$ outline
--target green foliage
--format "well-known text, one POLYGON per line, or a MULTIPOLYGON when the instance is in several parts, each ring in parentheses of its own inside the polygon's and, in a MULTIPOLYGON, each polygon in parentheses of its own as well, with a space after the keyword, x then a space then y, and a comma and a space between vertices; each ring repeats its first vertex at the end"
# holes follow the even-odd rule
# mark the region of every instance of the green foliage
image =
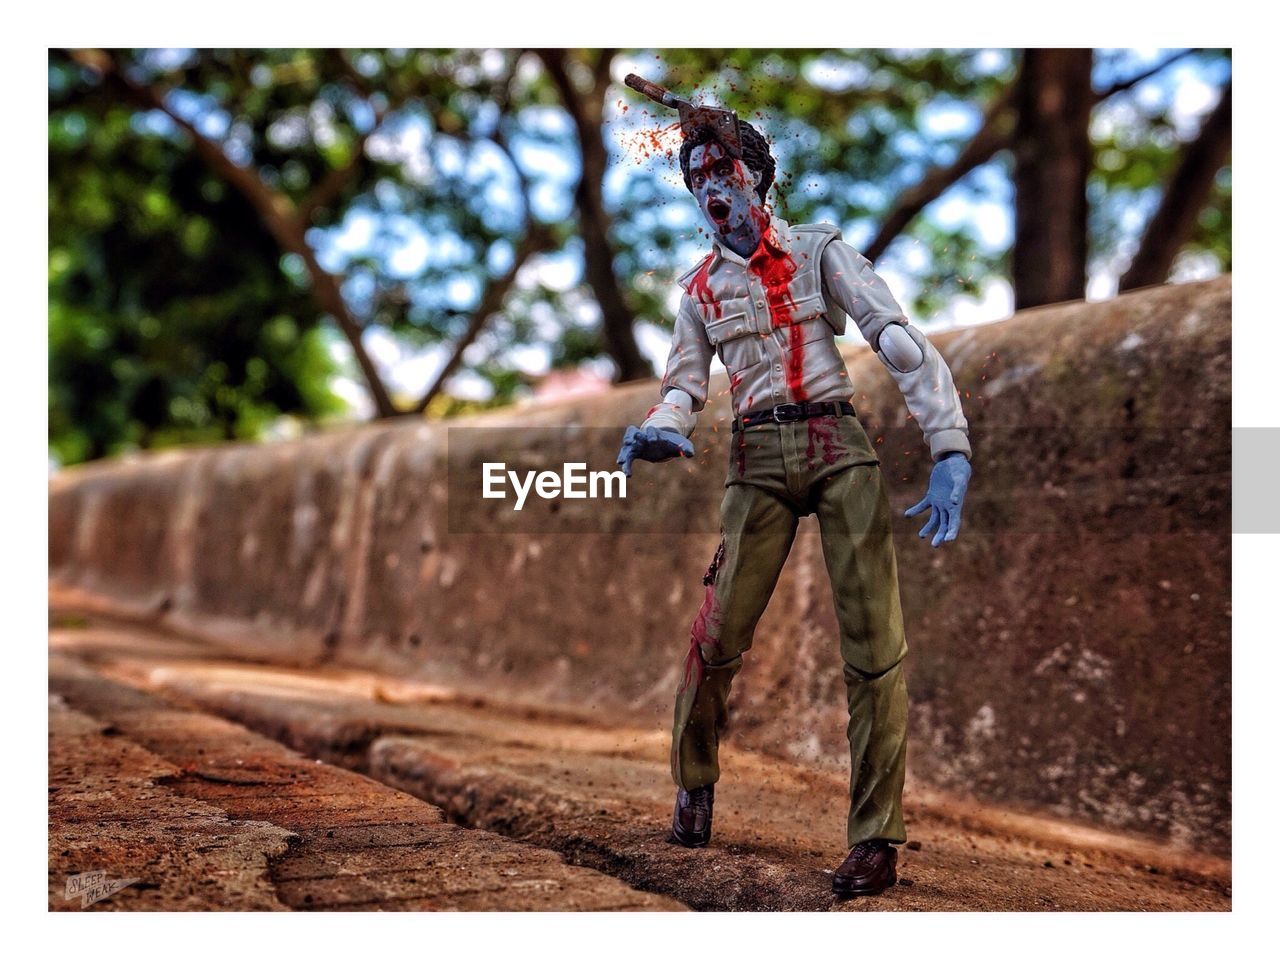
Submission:
POLYGON ((327 385, 335 370, 309 294, 281 276, 279 251, 245 201, 209 175, 200 160, 163 137, 138 135, 143 119, 133 110, 97 99, 75 86, 74 67, 51 65, 49 221, 50 452, 65 464, 140 447, 259 436, 264 426, 286 413, 313 420, 341 411, 327 385))
MULTIPOLYGON (((778 183, 772 197, 780 215, 794 222, 825 220, 840 225, 851 242, 868 241, 901 190, 920 178, 927 166, 956 155, 973 131, 926 139, 921 121, 922 111, 944 104, 972 104, 975 114, 1013 78, 1013 57, 981 51, 789 50, 701 50, 656 51, 653 79, 682 94, 733 108, 769 138, 778 164, 778 183)), ((976 292, 980 279, 999 269, 1006 251, 985 249, 968 229, 944 230, 923 216, 890 251, 891 261, 908 245, 927 262, 916 298, 905 306, 916 316, 927 318, 957 292, 976 292)), ((619 265, 623 273, 668 275, 674 269, 673 258, 690 231, 665 227, 654 211, 669 203, 688 203, 682 188, 664 196, 651 179, 632 177, 618 211, 619 265)), ((639 296, 635 304, 644 318, 662 321, 666 304, 653 296, 639 296)), ((679 169, 674 156, 657 160, 678 183, 679 169)), ((982 195, 982 187, 959 187, 982 195)))
MULTIPOLYGON (((1090 205, 1090 247, 1096 259, 1112 258, 1126 237, 1135 235, 1135 221, 1145 222, 1158 205, 1165 185, 1178 163, 1181 142, 1174 115, 1172 98, 1143 97, 1141 86, 1117 95, 1095 112, 1092 134, 1095 162, 1088 190, 1090 205)), ((1231 270, 1231 171, 1228 165, 1218 174, 1211 197, 1184 252, 1212 254, 1223 271, 1231 270)), ((1209 76, 1217 75, 1224 84, 1230 75, 1230 50, 1204 50, 1184 59, 1209 76)), ((1124 56, 1122 51, 1097 54, 1104 67, 1124 56)))
POLYGON ((1208 202, 1198 217, 1196 228, 1184 251, 1206 252, 1216 259, 1223 271, 1230 271, 1232 267, 1231 242, 1231 168, 1228 166, 1219 172, 1215 179, 1213 189, 1208 202))
MULTIPOLYGON (((308 241, 323 267, 341 278, 344 298, 359 323, 389 332, 409 349, 445 349, 466 329, 484 286, 504 274, 531 224, 553 238, 539 265, 558 268, 526 272, 465 358, 462 370, 490 386, 489 404, 508 401, 529 387, 521 347, 536 347, 553 367, 595 361, 604 354, 593 293, 583 280, 574 191, 580 167, 574 127, 536 54, 515 51, 184 50, 119 52, 132 81, 170 92, 165 101, 276 192, 284 206, 309 212, 308 241)), ((56 53, 50 57, 50 447, 66 463, 139 447, 262 435, 282 415, 313 421, 341 412, 330 385, 336 375, 356 375, 333 359, 334 325, 313 300, 302 258, 283 251, 244 196, 214 173, 174 123, 56 53)), ((856 245, 869 241, 898 196, 933 164, 949 162, 966 143, 984 108, 1014 77, 1017 56, 1010 51, 655 50, 626 53, 651 78, 682 94, 733 107, 770 137, 779 165, 778 210, 792 221, 830 220, 856 245), (972 120, 937 134, 924 120, 944 107, 972 120)), ((607 93, 603 120, 613 163, 606 184, 616 274, 638 322, 668 326, 671 280, 693 263, 706 243, 673 156, 652 148, 653 132, 676 119, 615 82, 607 93)), ((1150 212, 1179 151, 1170 106, 1125 94, 1125 122, 1095 132, 1097 164, 1090 186, 1092 249, 1101 257, 1134 233, 1134 210, 1150 212)), ((973 293, 1005 268, 1009 250, 986 241, 969 222, 945 226, 926 208, 883 258, 918 281, 907 311, 925 321, 957 293, 973 293)), ((1222 172, 1189 246, 1230 267, 1230 168, 1222 172)), ((1007 203, 1009 156, 1004 154, 950 189, 975 199, 1007 203)), ((427 412, 445 416, 475 407, 441 394, 427 412)), ((571 56, 574 76, 616 52, 589 51, 571 56)), ((1229 71, 1229 51, 1199 53, 1200 69, 1229 71)), ((1123 75, 1124 54, 1098 53, 1123 75)))

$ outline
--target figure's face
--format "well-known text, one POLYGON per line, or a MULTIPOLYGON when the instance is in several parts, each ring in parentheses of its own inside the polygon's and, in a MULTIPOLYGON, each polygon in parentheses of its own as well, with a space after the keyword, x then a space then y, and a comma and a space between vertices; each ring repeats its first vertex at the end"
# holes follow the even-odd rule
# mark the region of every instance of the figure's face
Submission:
POLYGON ((760 174, 751 170, 739 159, 732 158, 718 141, 695 146, 689 157, 689 176, 695 198, 704 217, 714 233, 725 238, 741 230, 753 217, 758 223, 762 210, 762 205, 755 191, 760 179, 760 174))

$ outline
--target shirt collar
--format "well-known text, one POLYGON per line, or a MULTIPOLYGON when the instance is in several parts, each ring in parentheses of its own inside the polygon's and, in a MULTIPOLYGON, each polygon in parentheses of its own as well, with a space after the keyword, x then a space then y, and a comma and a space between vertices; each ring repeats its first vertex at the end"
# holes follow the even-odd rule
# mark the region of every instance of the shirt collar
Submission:
MULTIPOLYGON (((787 222, 775 216, 771 216, 770 224, 763 237, 763 245, 776 255, 788 255, 791 248, 791 232, 787 222)), ((726 259, 741 266, 747 266, 750 258, 742 258, 735 251, 713 239, 713 267, 720 259, 726 259)))

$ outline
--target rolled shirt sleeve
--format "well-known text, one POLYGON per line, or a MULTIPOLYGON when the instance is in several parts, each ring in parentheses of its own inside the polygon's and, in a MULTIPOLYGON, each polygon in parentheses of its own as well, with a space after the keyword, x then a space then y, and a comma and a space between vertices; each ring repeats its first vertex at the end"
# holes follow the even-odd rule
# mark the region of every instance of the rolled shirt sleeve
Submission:
POLYGON ((844 241, 834 240, 825 247, 822 258, 824 285, 829 296, 854 322, 899 387, 908 409, 922 430, 932 456, 936 461, 952 451, 971 456, 967 421, 948 366, 941 356, 918 329, 911 327, 885 282, 874 271, 869 262, 844 241), (916 367, 903 371, 894 366, 880 350, 880 335, 891 324, 901 325, 920 349, 923 359, 916 367))
POLYGON ((663 400, 651 410, 643 426, 655 426, 665 429, 674 429, 686 437, 692 433, 697 420, 696 413, 704 408, 707 399, 710 364, 714 352, 693 298, 687 294, 683 297, 676 316, 670 351, 664 376, 659 391, 663 400))

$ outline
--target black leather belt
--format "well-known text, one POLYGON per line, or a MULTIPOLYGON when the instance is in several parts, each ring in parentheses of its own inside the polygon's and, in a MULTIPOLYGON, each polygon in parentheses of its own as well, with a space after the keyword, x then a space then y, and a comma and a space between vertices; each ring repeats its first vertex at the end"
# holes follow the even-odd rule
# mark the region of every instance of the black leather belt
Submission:
POLYGON ((732 431, 737 432, 743 428, 764 423, 787 423, 828 416, 856 416, 856 411, 852 404, 846 401, 808 402, 782 404, 767 410, 753 412, 733 421, 732 431))

